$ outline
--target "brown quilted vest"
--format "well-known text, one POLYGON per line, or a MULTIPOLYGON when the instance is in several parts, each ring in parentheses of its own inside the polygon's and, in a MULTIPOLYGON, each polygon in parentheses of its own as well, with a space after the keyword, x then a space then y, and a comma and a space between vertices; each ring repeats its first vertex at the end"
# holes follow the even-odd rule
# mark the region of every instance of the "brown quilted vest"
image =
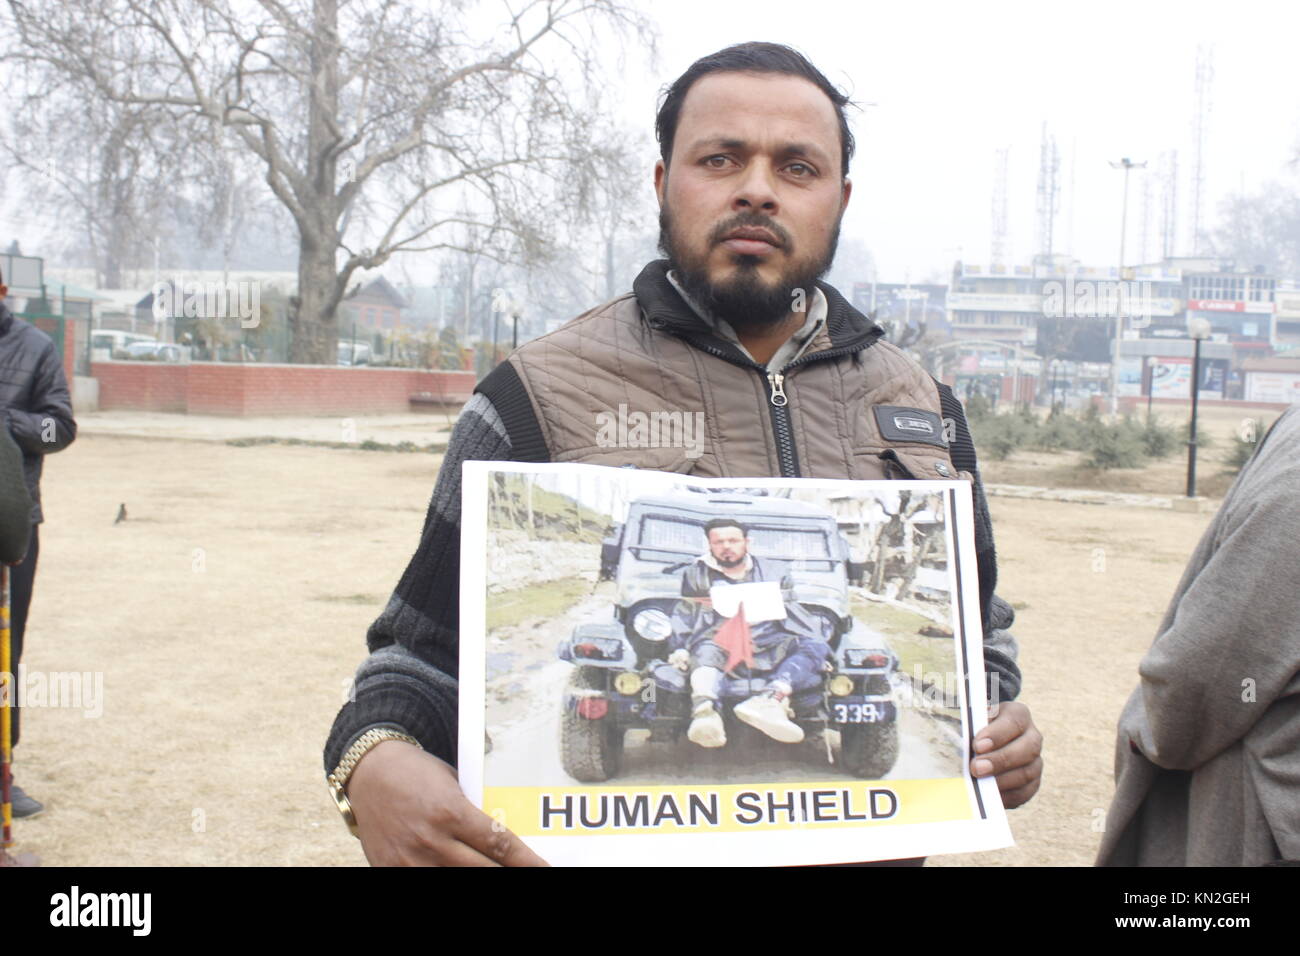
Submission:
POLYGON ((634 283, 634 293, 615 299, 520 347, 482 386, 504 417, 519 459, 643 467, 709 477, 790 476, 857 479, 969 477, 949 457, 954 421, 946 416, 935 381, 829 286, 820 285, 828 300, 828 319, 804 352, 776 379, 703 324, 667 281, 665 261, 649 264, 634 283))

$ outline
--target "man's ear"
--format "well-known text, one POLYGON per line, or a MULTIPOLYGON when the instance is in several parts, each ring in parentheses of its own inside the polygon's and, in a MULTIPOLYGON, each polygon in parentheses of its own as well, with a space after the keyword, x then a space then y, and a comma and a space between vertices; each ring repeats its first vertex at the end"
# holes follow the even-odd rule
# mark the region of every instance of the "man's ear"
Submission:
POLYGON ((664 200, 664 193, 666 186, 667 169, 662 159, 656 161, 654 169, 654 185, 659 206, 662 207, 664 200))
POLYGON ((849 178, 845 177, 843 182, 842 189, 841 215, 848 205, 852 190, 852 182, 849 178))

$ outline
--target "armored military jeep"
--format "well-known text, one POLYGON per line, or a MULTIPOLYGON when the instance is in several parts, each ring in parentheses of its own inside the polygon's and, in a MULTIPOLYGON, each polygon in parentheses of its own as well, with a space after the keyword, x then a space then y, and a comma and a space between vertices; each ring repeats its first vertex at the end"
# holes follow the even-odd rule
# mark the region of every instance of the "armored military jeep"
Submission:
MULTIPOLYGON (((558 657, 575 665, 562 701, 562 764, 569 775, 582 782, 606 781, 619 773, 626 730, 649 729, 651 740, 675 740, 688 729, 692 709, 687 674, 667 662, 673 609, 683 598, 683 571, 708 550, 704 524, 717 517, 734 518, 748 529, 754 555, 783 571, 782 587, 786 601, 797 601, 821 626, 832 653, 821 686, 792 695, 793 720, 803 728, 806 741, 823 741, 827 729, 839 732, 839 763, 845 770, 865 779, 879 779, 892 769, 898 752, 897 714, 891 689, 898 662, 884 638, 851 615, 848 575, 849 549, 830 512, 808 503, 746 490, 735 493, 702 490, 670 497, 644 497, 630 503, 625 521, 611 528, 601 547, 601 577, 614 582, 615 596, 610 617, 580 624, 559 644, 558 657)), ((723 717, 734 728, 733 705, 763 691, 767 678, 727 676, 721 694, 723 717)))

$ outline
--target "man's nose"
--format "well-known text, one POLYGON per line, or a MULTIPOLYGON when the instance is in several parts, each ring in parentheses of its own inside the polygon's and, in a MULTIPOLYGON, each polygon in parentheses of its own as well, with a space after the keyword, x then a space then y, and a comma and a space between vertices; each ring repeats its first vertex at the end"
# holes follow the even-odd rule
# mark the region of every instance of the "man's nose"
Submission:
POLYGON ((768 163, 756 160, 751 162, 745 170, 733 199, 733 210, 738 211, 758 210, 768 215, 775 215, 779 210, 775 186, 775 174, 768 163))

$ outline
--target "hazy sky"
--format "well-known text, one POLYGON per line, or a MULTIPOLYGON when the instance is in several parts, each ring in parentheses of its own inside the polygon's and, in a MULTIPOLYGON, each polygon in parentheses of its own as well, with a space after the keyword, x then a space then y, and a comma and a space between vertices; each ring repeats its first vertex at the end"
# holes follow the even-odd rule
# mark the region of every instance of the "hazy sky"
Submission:
MULTIPOLYGON (((626 121, 651 129, 657 86, 681 73, 695 58, 735 42, 757 39, 793 44, 864 107, 852 117, 858 148, 850 173, 855 186, 842 235, 864 239, 876 257, 881 281, 918 280, 935 269, 945 274, 956 257, 983 263, 989 258, 995 150, 1008 146, 1008 221, 1011 258, 1024 263, 1035 251, 1035 204, 1042 122, 1047 121, 1060 149, 1061 206, 1056 222, 1056 252, 1070 252, 1090 264, 1112 264, 1118 259, 1122 177, 1107 160, 1149 160, 1154 171, 1162 151, 1179 150, 1179 253, 1190 253, 1192 134, 1197 46, 1213 45, 1213 68, 1203 210, 1212 223, 1224 194, 1293 175, 1288 165, 1300 142, 1300 4, 1236 2, 1207 3, 990 3, 948 2, 847 4, 817 0, 733 4, 664 0, 650 8, 662 31, 657 75, 627 82, 626 121)), ((1140 256, 1143 172, 1131 173, 1128 263, 1140 256)), ((1159 188, 1154 188, 1150 251, 1157 257, 1159 188)))
MULTIPOLYGON (((651 67, 635 54, 636 39, 605 84, 621 123, 650 137, 658 90, 697 58, 732 43, 761 38, 798 47, 864 107, 850 113, 859 147, 850 174, 856 184, 841 235, 865 242, 877 259, 880 282, 946 277, 955 258, 984 263, 989 259, 995 150, 1008 147, 1009 261, 1026 262, 1036 250, 1035 200, 1042 122, 1047 121, 1060 149, 1060 208, 1055 227, 1055 251, 1072 253, 1088 264, 1114 264, 1118 257, 1122 175, 1107 164, 1124 156, 1152 163, 1148 171, 1132 173, 1127 262, 1141 259, 1144 176, 1153 181, 1149 258, 1159 256, 1159 190, 1155 169, 1163 152, 1177 149, 1180 164, 1178 254, 1190 254, 1192 135, 1197 45, 1212 45, 1213 64, 1203 219, 1212 227, 1224 195, 1279 179, 1297 183, 1290 161, 1300 150, 1300 4, 1280 2, 991 2, 840 3, 829 0, 751 0, 743 5, 691 0, 642 2, 660 28, 659 61, 651 67)), ((25 236, 29 253, 53 222, 38 211, 11 211, 0 219, 4 234, 25 236)), ((651 170, 656 154, 649 138, 644 149, 645 195, 652 205, 651 170)), ((501 8, 487 3, 480 15, 494 18, 501 8)), ((653 213, 648 213, 645 232, 654 233, 653 213)))

